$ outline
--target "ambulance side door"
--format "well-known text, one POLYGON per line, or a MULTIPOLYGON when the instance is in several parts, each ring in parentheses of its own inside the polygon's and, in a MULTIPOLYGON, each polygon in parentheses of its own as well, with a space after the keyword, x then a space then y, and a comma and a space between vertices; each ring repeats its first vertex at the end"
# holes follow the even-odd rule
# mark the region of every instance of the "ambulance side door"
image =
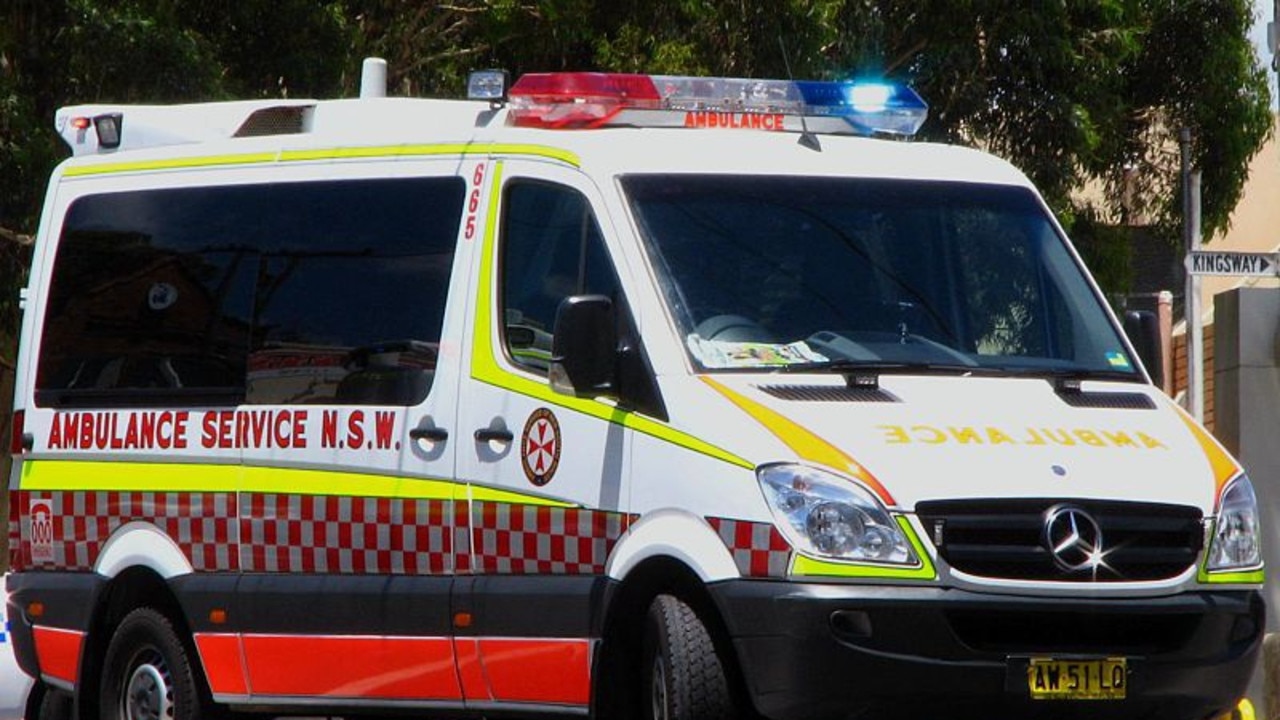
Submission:
POLYGON ((626 505, 631 431, 623 425, 627 412, 604 400, 576 398, 553 392, 546 378, 557 306, 567 296, 589 293, 608 295, 626 312, 617 270, 606 243, 608 219, 595 209, 602 207, 597 189, 578 172, 551 164, 506 160, 492 164, 490 213, 477 267, 472 334, 467 343, 468 365, 462 376, 457 443, 459 481, 469 483, 472 577, 458 580, 454 610, 468 613, 473 623, 456 638, 459 669, 468 703, 529 703, 586 706, 589 698, 593 615, 592 600, 603 587, 606 557, 627 524, 626 505))
MULTIPOLYGON (((454 445, 467 439, 455 431, 459 359, 455 351, 462 328, 469 252, 461 239, 467 182, 458 173, 458 161, 442 158, 412 162, 355 164, 327 169, 323 181, 303 170, 272 185, 286 219, 261 249, 246 401, 229 421, 228 441, 243 445, 244 477, 240 500, 240 604, 234 627, 241 633, 244 688, 253 703, 275 705, 324 700, 373 706, 390 702, 461 704, 448 619, 455 550, 454 445)), ((214 683, 214 693, 234 694, 234 685, 214 683)))

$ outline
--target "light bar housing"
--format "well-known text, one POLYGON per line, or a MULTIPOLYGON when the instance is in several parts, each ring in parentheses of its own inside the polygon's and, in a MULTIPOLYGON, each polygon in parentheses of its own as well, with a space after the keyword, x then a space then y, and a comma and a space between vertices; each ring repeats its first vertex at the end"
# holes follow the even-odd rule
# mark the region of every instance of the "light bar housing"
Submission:
POLYGON ((848 81, 834 82, 597 73, 542 73, 523 75, 509 91, 512 122, 518 126, 563 129, 575 129, 614 126, 653 127, 686 127, 704 129, 746 129, 834 134, 913 136, 927 118, 927 105, 911 88, 897 83, 848 81))

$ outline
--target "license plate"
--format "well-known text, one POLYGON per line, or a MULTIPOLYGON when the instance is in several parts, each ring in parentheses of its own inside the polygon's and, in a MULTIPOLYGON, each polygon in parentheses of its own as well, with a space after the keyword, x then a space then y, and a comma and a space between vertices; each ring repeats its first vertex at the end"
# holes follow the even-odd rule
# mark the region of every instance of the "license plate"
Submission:
POLYGON ((1125 658, 1115 658, 1080 660, 1068 660, 1048 658, 1030 658, 1027 679, 1031 699, 1036 700, 1120 700, 1125 698, 1127 682, 1127 663, 1125 658))

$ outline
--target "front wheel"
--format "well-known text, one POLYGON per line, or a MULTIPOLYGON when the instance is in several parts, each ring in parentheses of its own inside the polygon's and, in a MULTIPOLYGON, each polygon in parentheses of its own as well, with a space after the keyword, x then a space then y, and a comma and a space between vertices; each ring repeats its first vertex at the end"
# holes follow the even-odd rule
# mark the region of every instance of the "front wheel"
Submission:
POLYGON ((725 667, 704 624, 688 604, 671 595, 660 595, 652 603, 647 614, 643 654, 648 702, 646 720, 725 720, 734 717, 732 697, 725 667))
POLYGON ((109 644, 104 663, 101 700, 99 712, 101 720, 199 720, 204 714, 188 654, 169 620, 163 615, 149 608, 140 608, 129 613, 118 627, 109 644))

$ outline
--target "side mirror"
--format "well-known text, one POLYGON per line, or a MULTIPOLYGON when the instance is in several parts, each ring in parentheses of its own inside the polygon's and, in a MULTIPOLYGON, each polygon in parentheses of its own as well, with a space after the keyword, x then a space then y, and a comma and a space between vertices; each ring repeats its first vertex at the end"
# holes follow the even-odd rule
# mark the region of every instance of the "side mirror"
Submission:
POLYGON ((614 396, 617 391, 617 336, 615 310, 611 298, 599 295, 581 295, 566 297, 558 307, 555 323, 549 378, 552 389, 559 393, 581 397, 614 396))
POLYGON ((1159 322, 1156 314, 1149 311, 1127 311, 1124 316, 1124 330, 1130 341, 1155 385, 1160 386, 1163 382, 1163 361, 1159 322))

